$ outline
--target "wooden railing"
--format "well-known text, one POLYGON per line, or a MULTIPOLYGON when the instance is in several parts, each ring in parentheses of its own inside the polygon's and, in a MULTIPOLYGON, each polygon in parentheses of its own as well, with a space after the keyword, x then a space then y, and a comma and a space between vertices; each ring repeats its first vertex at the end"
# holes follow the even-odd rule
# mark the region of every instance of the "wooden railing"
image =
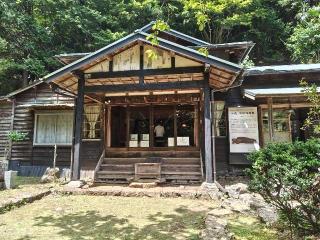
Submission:
POLYGON ((94 171, 94 180, 96 180, 97 173, 100 169, 102 163, 103 163, 105 156, 105 149, 103 150, 98 162, 94 171))

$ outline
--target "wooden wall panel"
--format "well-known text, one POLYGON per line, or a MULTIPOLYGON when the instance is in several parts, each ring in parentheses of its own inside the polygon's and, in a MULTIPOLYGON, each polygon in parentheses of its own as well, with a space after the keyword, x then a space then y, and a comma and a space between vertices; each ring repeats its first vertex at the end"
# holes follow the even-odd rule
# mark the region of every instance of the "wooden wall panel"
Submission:
POLYGON ((139 70, 140 64, 140 46, 138 45, 136 45, 114 56, 113 57, 113 71, 118 71, 135 70, 139 70))
POLYGON ((20 142, 16 142, 12 144, 12 151, 11 160, 17 160, 22 162, 22 164, 32 164, 37 165, 37 161, 39 163, 50 162, 50 158, 48 156, 51 152, 46 152, 45 148, 40 148, 45 151, 41 151, 37 148, 33 146, 34 120, 34 109, 29 105, 36 104, 60 104, 73 103, 73 99, 60 95, 54 94, 48 84, 43 83, 38 85, 34 88, 29 89, 21 93, 16 95, 15 100, 16 100, 16 104, 13 123, 14 122, 13 130, 19 131, 28 134, 25 140, 20 142))
POLYGON ((102 141, 84 141, 82 142, 81 159, 81 167, 84 168, 95 168, 99 159, 99 158, 102 153, 103 145, 102 141))
POLYGON ((216 154, 215 152, 216 160, 216 165, 217 169, 216 170, 218 174, 221 174, 223 172, 224 172, 228 171, 229 163, 228 157, 229 153, 229 145, 228 138, 226 137, 216 137, 215 140, 215 146, 216 154))
POLYGON ((149 45, 145 45, 144 48, 144 69, 153 69, 166 68, 170 68, 171 66, 171 56, 169 51, 166 51, 149 45), (148 57, 147 51, 153 51, 157 54, 157 58, 156 59, 152 59, 148 57))
MULTIPOLYGON (((54 147, 52 146, 48 147, 35 147, 33 148, 32 159, 32 165, 38 165, 53 166, 54 147)), ((71 147, 61 146, 60 148, 58 145, 57 152, 56 166, 61 167, 61 166, 70 167, 71 151, 71 147)))
POLYGON ((5 149, 8 148, 8 140, 7 136, 10 130, 11 125, 12 107, 12 103, 10 102, 4 101, 0 101, 0 158, 4 157, 5 153, 5 149))
POLYGON ((175 55, 175 66, 178 67, 190 67, 203 66, 203 64, 189 59, 187 58, 182 57, 178 55, 175 55))
POLYGON ((89 68, 84 71, 85 73, 102 72, 108 72, 109 70, 109 60, 105 60, 101 62, 100 62, 97 64, 89 68))

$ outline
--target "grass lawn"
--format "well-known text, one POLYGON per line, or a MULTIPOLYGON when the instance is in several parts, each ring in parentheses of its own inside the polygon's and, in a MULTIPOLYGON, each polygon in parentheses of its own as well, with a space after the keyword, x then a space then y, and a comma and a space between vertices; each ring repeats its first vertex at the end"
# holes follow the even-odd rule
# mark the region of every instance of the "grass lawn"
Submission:
POLYGON ((36 177, 19 177, 18 175, 17 180, 17 187, 13 189, 4 190, 0 190, 0 204, 10 199, 29 194, 36 193, 43 191, 44 189, 48 189, 52 184, 40 184, 40 178, 36 177))
POLYGON ((234 215, 228 220, 230 232, 231 231, 234 235, 236 240, 275 240, 279 239, 279 237, 276 230, 265 225, 259 222, 259 220, 255 217, 249 215, 243 216, 245 215, 234 215))
POLYGON ((214 207, 212 202, 196 200, 191 200, 178 198, 174 199, 152 198, 135 198, 92 196, 70 196, 50 195, 41 200, 25 206, 15 209, 0 216, 0 239, 80 239, 159 239, 163 240, 180 239, 199 239, 199 234, 204 224, 204 218, 207 211, 214 207))

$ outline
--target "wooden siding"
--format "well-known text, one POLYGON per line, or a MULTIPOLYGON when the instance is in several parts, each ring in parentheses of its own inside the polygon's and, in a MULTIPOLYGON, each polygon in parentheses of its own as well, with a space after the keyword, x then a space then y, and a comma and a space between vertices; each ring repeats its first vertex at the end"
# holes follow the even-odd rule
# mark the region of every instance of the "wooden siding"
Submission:
MULTIPOLYGON (((32 160, 31 164, 34 165, 54 166, 53 165, 54 148, 53 146, 51 147, 34 147, 33 149, 32 156, 32 160)), ((71 147, 59 147, 58 145, 57 149, 57 153, 56 166, 63 166, 70 167, 71 153, 71 147)))
POLYGON ((81 167, 84 168, 90 168, 94 169, 96 166, 103 149, 103 141, 84 141, 82 142, 81 157, 81 167))
POLYGON ((203 66, 203 64, 189 59, 187 58, 182 57, 178 55, 175 55, 175 67, 190 67, 203 66))
POLYGON ((114 56, 113 57, 113 71, 117 71, 134 70, 138 70, 140 66, 140 46, 138 45, 136 45, 114 56))
POLYGON ((229 144, 228 137, 215 137, 215 145, 216 167, 216 171, 218 174, 219 175, 228 171, 229 161, 228 163, 229 153, 229 144))
POLYGON ((169 51, 166 51, 152 46, 146 45, 144 47, 144 58, 143 56, 144 62, 144 69, 150 69, 167 68, 171 67, 171 56, 169 51), (155 59, 151 58, 148 57, 148 51, 152 51, 156 53, 157 55, 155 59))
POLYGON ((108 72, 109 70, 109 62, 111 62, 107 59, 108 60, 104 60, 93 66, 85 70, 84 73, 102 72, 108 72))
MULTIPOLYGON (((19 131, 27 134, 27 137, 24 141, 12 143, 12 149, 11 160, 19 161, 23 165, 41 165, 45 163, 49 163, 52 155, 50 148, 38 147, 33 147, 34 119, 34 109, 31 105, 38 104, 69 104, 73 103, 73 99, 69 98, 53 93, 48 84, 40 84, 35 87, 25 91, 15 96, 16 105, 14 115, 14 123, 13 130, 19 131)), ((71 152, 69 147, 69 154, 65 153, 58 157, 58 162, 63 162, 70 161, 70 156, 71 152)), ((58 152, 59 154, 60 148, 58 152)))
POLYGON ((10 130, 11 126, 12 107, 12 103, 10 102, 4 101, 0 101, 0 160, 5 154, 5 150, 8 146, 8 141, 7 136, 10 130))

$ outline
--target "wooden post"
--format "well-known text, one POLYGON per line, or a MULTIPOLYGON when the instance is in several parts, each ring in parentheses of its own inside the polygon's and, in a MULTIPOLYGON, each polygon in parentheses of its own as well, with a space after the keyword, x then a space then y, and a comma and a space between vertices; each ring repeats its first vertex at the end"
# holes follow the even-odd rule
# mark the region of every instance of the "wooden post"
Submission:
POLYGON ((267 103, 268 101, 268 120, 269 134, 270 142, 273 142, 274 140, 274 132, 273 115, 273 100, 272 98, 268 98, 267 103))
POLYGON ((54 145, 54 150, 53 163, 53 167, 55 170, 56 166, 57 154, 57 144, 54 145))
MULTIPOLYGON (((10 128, 10 132, 14 130, 14 124, 15 112, 16 104, 16 100, 14 97, 12 100, 12 108, 11 117, 10 128)), ((8 161, 11 160, 12 152, 13 143, 11 139, 9 141, 8 152, 7 157, 6 157, 8 161)))
POLYGON ((215 152, 212 151, 214 146, 214 144, 212 136, 212 125, 211 104, 211 90, 209 84, 209 74, 205 72, 205 79, 203 93, 204 91, 204 104, 203 115, 204 113, 203 122, 204 140, 203 145, 204 143, 204 156, 205 160, 206 178, 206 182, 208 183, 212 183, 213 181, 213 161, 212 163, 213 157, 215 152))
POLYGON ((126 132, 126 147, 128 147, 129 149, 130 145, 130 117, 131 111, 130 113, 130 108, 128 105, 126 108, 126 129, 127 127, 126 132))
POLYGON ((106 132, 107 137, 106 138, 106 145, 107 147, 111 147, 111 107, 109 104, 107 107, 107 117, 106 132))
POLYGON ((197 148, 199 146, 198 137, 198 129, 199 131, 198 127, 199 129, 198 121, 199 115, 198 117, 199 113, 198 110, 198 106, 196 103, 194 106, 194 144, 197 148))
POLYGON ((149 141, 150 141, 149 144, 150 144, 149 147, 154 147, 154 118, 153 105, 150 105, 149 110, 150 111, 149 114, 149 141))
POLYGON ((141 71, 139 75, 139 82, 140 84, 144 84, 144 74, 143 76, 142 71, 144 68, 144 47, 142 44, 140 47, 140 62, 139 66, 140 64, 139 68, 141 71))
POLYGON ((215 92, 211 91, 211 100, 210 105, 211 109, 210 108, 211 118, 211 122, 210 127, 211 125, 211 132, 210 130, 211 135, 212 153, 212 157, 213 175, 213 182, 215 182, 216 184, 217 176, 216 158, 215 139, 215 135, 213 127, 213 120, 215 117, 214 113, 216 112, 212 111, 213 110, 214 102, 214 93, 215 92))
POLYGON ((74 143, 74 151, 73 158, 72 175, 72 179, 73 181, 78 180, 80 179, 81 159, 81 154, 82 132, 83 115, 84 105, 84 92, 85 80, 83 72, 78 72, 74 73, 78 76, 78 80, 77 95, 75 111, 74 115, 75 117, 75 122, 74 143))
POLYGON ((177 119, 177 105, 175 104, 173 108, 174 116, 174 146, 177 147, 177 136, 178 138, 177 127, 178 122, 177 119))

